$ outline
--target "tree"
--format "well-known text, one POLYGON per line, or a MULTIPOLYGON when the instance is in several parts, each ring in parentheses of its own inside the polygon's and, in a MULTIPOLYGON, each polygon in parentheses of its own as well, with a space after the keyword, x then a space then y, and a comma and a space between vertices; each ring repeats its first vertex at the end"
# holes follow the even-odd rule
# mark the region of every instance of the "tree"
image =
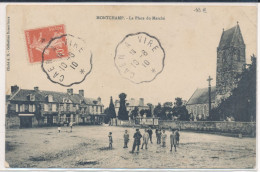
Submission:
POLYGON ((109 108, 107 108, 104 110, 105 116, 104 121, 106 124, 109 123, 110 119, 109 110, 109 108))
POLYGON ((148 108, 149 106, 149 111, 147 115, 147 117, 152 117, 153 113, 152 115, 152 111, 153 105, 151 103, 147 103, 148 108))
POLYGON ((139 110, 138 107, 135 107, 133 111, 132 109, 130 116, 132 120, 133 119, 137 117, 138 115, 139 110))
POLYGON ((154 109, 154 114, 155 116, 160 118, 162 113, 162 108, 160 103, 158 103, 158 104, 154 109))
POLYGON ((175 100, 173 110, 173 116, 177 116, 179 120, 188 121, 190 117, 189 113, 188 115, 188 109, 187 111, 186 106, 183 105, 183 103, 182 98, 179 97, 175 98, 175 100))
POLYGON ((172 107, 173 105, 173 103, 171 102, 165 102, 163 105, 163 107, 172 107))
POLYGON ((128 120, 128 113, 126 109, 126 104, 125 106, 126 102, 125 100, 127 96, 125 93, 121 93, 119 96, 120 100, 120 105, 118 115, 118 119, 123 120, 128 120))
POLYGON ((108 112, 109 117, 112 118, 116 118, 115 106, 114 105, 113 100, 111 95, 110 100, 110 102, 108 112))
POLYGON ((212 116, 209 118, 212 120, 224 120, 228 117, 232 117, 237 121, 246 121, 244 122, 252 121, 256 121, 256 58, 253 54, 251 57, 251 63, 248 68, 244 68, 243 72, 235 78, 237 78, 237 87, 232 90, 230 96, 224 100, 222 100, 218 106, 214 109, 211 112, 212 116))

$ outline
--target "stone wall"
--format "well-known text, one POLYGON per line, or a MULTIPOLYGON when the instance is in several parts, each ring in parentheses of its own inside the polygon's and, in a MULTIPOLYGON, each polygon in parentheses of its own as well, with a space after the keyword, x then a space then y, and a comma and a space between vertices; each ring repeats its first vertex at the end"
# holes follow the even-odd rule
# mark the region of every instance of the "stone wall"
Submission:
POLYGON ((20 126, 20 118, 17 116, 13 117, 6 117, 5 122, 6 128, 19 128, 20 126))
POLYGON ((159 123, 160 127, 165 128, 171 128, 176 129, 178 128, 182 130, 197 131, 216 132, 226 133, 241 134, 246 135, 255 136, 256 130, 256 123, 254 122, 234 122, 214 121, 174 121, 164 120, 160 120, 159 123))

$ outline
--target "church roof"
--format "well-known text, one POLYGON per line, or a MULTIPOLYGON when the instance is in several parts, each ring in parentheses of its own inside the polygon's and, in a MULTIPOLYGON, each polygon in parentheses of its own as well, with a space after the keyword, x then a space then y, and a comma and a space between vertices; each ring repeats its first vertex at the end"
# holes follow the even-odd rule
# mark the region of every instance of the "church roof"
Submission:
MULTIPOLYGON (((204 104, 208 103, 209 99, 208 94, 208 88, 199 88, 195 90, 195 91, 187 103, 187 105, 198 104, 204 104)), ((215 87, 211 87, 211 102, 213 103, 215 102, 216 92, 216 87, 214 86, 215 87)))
POLYGON ((218 48, 222 49, 223 48, 230 47, 228 46, 233 45, 238 42, 238 43, 243 44, 244 44, 243 38, 241 33, 239 25, 237 23, 237 25, 225 31, 223 29, 223 31, 219 44, 218 48), (239 42, 240 39, 243 42, 239 42), (241 39, 238 38, 240 37, 241 39))

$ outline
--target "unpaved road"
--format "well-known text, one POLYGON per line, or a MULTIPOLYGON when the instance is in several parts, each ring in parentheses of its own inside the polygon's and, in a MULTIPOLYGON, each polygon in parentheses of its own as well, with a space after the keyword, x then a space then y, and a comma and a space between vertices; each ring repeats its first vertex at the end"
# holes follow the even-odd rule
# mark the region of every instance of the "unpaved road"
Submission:
MULTIPOLYGON (((128 152, 132 149, 133 136, 135 129, 131 128, 127 128, 130 134, 130 141, 128 149, 123 149, 123 133, 126 128, 107 126, 75 126, 72 133, 68 132, 70 128, 62 128, 62 132, 58 133, 56 127, 44 128, 20 129, 6 130, 6 161, 14 168, 21 168, 25 167, 30 168, 254 168, 256 163, 256 138, 238 138, 207 134, 187 132, 180 132, 180 144, 177 149, 177 152, 170 152, 169 142, 170 132, 166 131, 167 137, 166 149, 156 144, 155 135, 153 133, 153 144, 149 144, 147 150, 142 150, 138 153, 132 154, 128 152), (113 132, 113 149, 108 151, 108 132, 113 132)), ((143 133, 143 128, 140 132, 143 133)))

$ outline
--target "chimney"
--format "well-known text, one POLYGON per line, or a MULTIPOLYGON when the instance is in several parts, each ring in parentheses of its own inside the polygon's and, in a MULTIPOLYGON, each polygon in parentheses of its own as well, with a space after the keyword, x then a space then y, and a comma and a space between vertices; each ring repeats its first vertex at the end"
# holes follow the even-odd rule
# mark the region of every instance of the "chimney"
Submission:
POLYGON ((100 104, 101 102, 101 98, 99 96, 97 99, 100 104))
POLYGON ((73 89, 67 89, 67 94, 72 95, 73 95, 73 89))
POLYGON ((37 85, 35 88, 34 86, 34 91, 37 91, 35 92, 39 91, 39 87, 37 85))
POLYGON ((84 96, 84 90, 79 90, 79 96, 80 94, 83 98, 84 96))
POLYGON ((129 103, 131 106, 135 106, 136 104, 135 103, 135 99, 133 98, 131 98, 129 102, 129 103))
POLYGON ((139 106, 144 106, 144 98, 140 98, 139 101, 139 106))
POLYGON ((11 87, 11 93, 12 95, 18 91, 19 89, 20 88, 16 85, 12 86, 11 87))

